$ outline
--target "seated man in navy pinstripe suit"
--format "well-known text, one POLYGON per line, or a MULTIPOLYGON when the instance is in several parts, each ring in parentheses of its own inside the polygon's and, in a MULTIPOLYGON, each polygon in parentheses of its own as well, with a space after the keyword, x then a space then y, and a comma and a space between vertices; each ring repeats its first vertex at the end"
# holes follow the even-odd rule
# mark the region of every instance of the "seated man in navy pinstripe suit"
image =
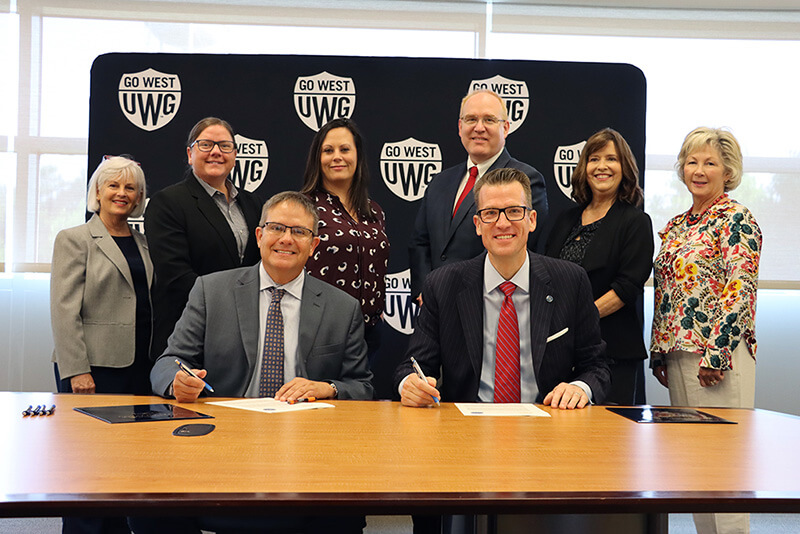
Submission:
POLYGON ((394 378, 403 404, 409 406, 428 406, 440 399, 446 402, 536 402, 565 409, 581 408, 592 402, 601 404, 610 386, 610 373, 605 358, 605 343, 601 340, 598 312, 593 303, 589 281, 584 270, 573 264, 532 253, 526 247, 528 235, 536 228, 536 211, 532 209, 530 181, 522 171, 506 168, 489 172, 476 182, 474 193, 478 210, 473 218, 477 232, 487 252, 476 258, 440 267, 427 277, 423 290, 423 303, 408 350, 408 356, 415 358, 426 376, 427 382, 418 377, 409 361, 399 365, 394 378))

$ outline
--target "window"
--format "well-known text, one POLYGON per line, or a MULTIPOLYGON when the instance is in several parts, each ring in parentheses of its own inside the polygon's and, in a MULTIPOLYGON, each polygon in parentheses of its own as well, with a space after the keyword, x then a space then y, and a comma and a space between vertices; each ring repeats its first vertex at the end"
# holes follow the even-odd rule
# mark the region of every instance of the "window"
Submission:
MULTIPOLYGON (((741 186, 730 194, 754 213, 764 235, 764 247, 760 267, 760 281, 800 281, 795 261, 800 239, 794 229, 800 225, 800 213, 792 205, 800 190, 800 147, 795 125, 800 121, 800 107, 786 104, 796 101, 795 90, 800 84, 800 71, 787 67, 786 57, 800 57, 800 41, 758 41, 746 40, 496 34, 488 39, 487 52, 492 57, 547 60, 616 62, 633 64, 645 73, 648 88, 647 103, 646 162, 638 162, 645 171, 645 207, 652 218, 655 232, 661 229, 670 218, 691 207, 691 197, 674 173, 674 164, 683 139, 688 132, 700 125, 730 128, 741 144, 744 157, 745 174, 741 186)), ((601 79, 586 83, 602 83, 601 79)))
POLYGON ((194 11, 181 11, 182 0, 131 3, 124 12, 115 12, 100 0, 87 0, 67 10, 63 0, 0 1, 0 70, 0 206, 0 261, 6 270, 47 270, 56 231, 83 221, 88 110, 89 70, 95 57, 106 52, 241 53, 308 54, 525 59, 632 63, 644 71, 648 81, 647 160, 639 165, 647 171, 646 203, 657 230, 671 216, 688 207, 688 195, 674 177, 673 164, 683 136, 697 125, 729 126, 743 145, 746 175, 743 185, 732 194, 755 212, 766 238, 760 280, 800 281, 792 254, 800 243, 790 229, 800 224, 800 213, 788 206, 800 183, 800 150, 794 125, 800 122, 800 107, 793 105, 800 75, 787 58, 800 57, 800 41, 796 37, 800 14, 790 10, 767 12, 752 2, 753 11, 681 9, 636 9, 504 3, 389 1, 379 3, 306 1, 300 7, 288 0, 264 6, 210 1, 192 4, 194 11), (706 38, 618 37, 601 34, 696 35, 699 27, 706 38), (749 37, 745 40, 716 38, 734 35, 749 37), (197 20, 227 21, 223 23, 201 23, 197 20))
MULTIPOLYGON (((89 18, 41 17, 41 57, 36 56, 37 46, 32 47, 30 65, 41 65, 40 84, 31 75, 30 117, 39 118, 32 123, 26 149, 16 151, 20 161, 25 161, 24 184, 17 192, 16 212, 8 207, 14 203, 2 202, 2 229, 7 219, 14 219, 17 232, 14 241, 3 241, 3 249, 14 246, 16 270, 49 270, 54 239, 59 230, 82 223, 85 215, 85 192, 87 173, 94 169, 86 169, 86 140, 88 136, 90 69, 96 56, 109 52, 234 53, 373 55, 472 57, 475 49, 476 33, 469 31, 270 26, 233 24, 208 24, 89 18)), ((3 106, 0 110, 0 136, 6 131, 13 140, 18 110, 13 106, 3 106)), ((14 41, 8 50, 17 50, 18 15, 4 15, 0 22, 15 31, 3 31, 3 40, 14 41)), ((5 101, 16 102, 17 80, 10 77, 1 82, 0 95, 5 101)), ((17 54, 6 54, 0 61, 6 71, 17 72, 17 54)), ((36 34, 37 19, 33 16, 32 25, 36 34)), ((47 0, 30 3, 48 5, 47 0)), ((0 198, 5 200, 3 187, 0 198)))

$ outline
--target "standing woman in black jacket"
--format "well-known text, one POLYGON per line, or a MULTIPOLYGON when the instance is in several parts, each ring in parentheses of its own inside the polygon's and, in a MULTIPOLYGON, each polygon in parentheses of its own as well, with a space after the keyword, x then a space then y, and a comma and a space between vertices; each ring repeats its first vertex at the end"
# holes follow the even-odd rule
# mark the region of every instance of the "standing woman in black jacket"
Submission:
POLYGON ((154 360, 164 351, 169 337, 187 302, 189 292, 198 276, 257 263, 260 258, 254 234, 261 213, 261 204, 252 193, 236 188, 229 176, 235 165, 236 151, 234 131, 229 123, 216 117, 207 117, 198 122, 190 131, 185 156, 189 164, 184 180, 163 189, 151 197, 145 213, 145 228, 156 275, 156 281, 153 294, 154 308, 154 328, 151 356, 154 360))
POLYGON ((587 271, 600 318, 601 334, 607 345, 607 353, 612 374, 612 388, 606 403, 628 405, 644 403, 644 361, 648 355, 644 343, 640 301, 645 283, 651 272, 654 249, 651 218, 639 208, 643 200, 643 193, 638 182, 638 166, 628 144, 614 129, 606 128, 591 136, 584 147, 572 178, 572 196, 578 205, 562 213, 555 222, 547 243, 546 255, 577 263, 587 271))

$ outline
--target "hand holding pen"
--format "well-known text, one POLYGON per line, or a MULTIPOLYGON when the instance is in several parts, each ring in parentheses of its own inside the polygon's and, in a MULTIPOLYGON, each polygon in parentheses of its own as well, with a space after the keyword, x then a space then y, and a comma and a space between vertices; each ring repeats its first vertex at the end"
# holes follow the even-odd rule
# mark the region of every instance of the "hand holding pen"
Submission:
POLYGON ((173 394, 178 402, 194 402, 199 396, 203 389, 213 393, 214 389, 209 384, 203 380, 207 372, 206 370, 200 370, 194 371, 190 369, 180 360, 176 358, 175 362, 180 367, 175 376, 173 383, 173 394))
POLYGON ((414 370, 414 374, 410 375, 405 380, 401 392, 401 401, 404 405, 417 407, 428 406, 434 403, 438 405, 440 401, 440 392, 434 387, 436 382, 434 378, 427 378, 416 360, 412 356, 411 361, 414 370))

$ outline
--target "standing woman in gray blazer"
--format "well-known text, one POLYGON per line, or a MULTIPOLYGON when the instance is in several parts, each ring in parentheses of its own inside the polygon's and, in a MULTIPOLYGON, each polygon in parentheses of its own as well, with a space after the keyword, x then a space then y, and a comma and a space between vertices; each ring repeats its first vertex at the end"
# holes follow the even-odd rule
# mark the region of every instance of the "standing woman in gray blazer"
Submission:
POLYGON ((141 216, 144 210, 145 176, 138 162, 124 156, 106 157, 93 174, 88 187, 87 202, 88 210, 95 213, 86 224, 60 231, 55 240, 51 274, 51 320, 55 347, 53 359, 59 392, 150 394, 149 377, 150 366, 149 351, 152 329, 150 291, 153 280, 153 268, 144 236, 129 226, 127 218, 141 216))

